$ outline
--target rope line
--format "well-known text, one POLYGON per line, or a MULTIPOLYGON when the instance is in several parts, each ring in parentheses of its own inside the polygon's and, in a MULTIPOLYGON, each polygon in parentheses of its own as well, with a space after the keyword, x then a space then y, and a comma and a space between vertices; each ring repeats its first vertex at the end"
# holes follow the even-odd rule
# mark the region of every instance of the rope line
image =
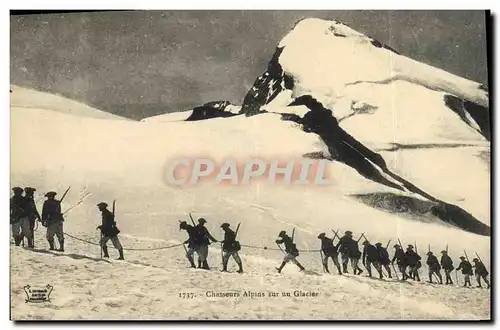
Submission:
MULTIPOLYGON (((152 248, 123 248, 123 250, 132 251, 150 251, 168 249, 181 246, 184 244, 182 243, 178 243, 180 244, 174 244, 174 245, 152 248)), ((74 236, 64 232, 64 235, 79 241, 89 244, 97 246, 100 246, 100 244, 74 236)), ((241 244, 242 247, 267 250, 276 251, 280 251, 279 249, 275 248, 270 248, 265 246, 263 247, 248 245, 241 244)), ((303 250, 300 252, 318 252, 321 250, 303 250)))
MULTIPOLYGON (((176 247, 183 245, 183 243, 179 243, 181 244, 177 244, 168 246, 152 248, 123 248, 123 250, 132 251, 152 251, 157 250, 168 249, 176 247)), ((72 235, 65 233, 64 234, 64 235, 85 243, 93 245, 100 246, 100 244, 88 240, 82 239, 72 235)))

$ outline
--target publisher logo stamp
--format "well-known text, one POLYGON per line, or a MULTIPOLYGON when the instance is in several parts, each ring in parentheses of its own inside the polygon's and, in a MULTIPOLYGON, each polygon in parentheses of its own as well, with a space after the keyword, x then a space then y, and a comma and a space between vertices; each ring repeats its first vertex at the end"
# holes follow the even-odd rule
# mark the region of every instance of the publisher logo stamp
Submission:
POLYGON ((27 303, 35 303, 50 302, 50 295, 53 289, 53 285, 48 284, 44 287, 38 288, 32 287, 29 285, 24 286, 23 288, 25 292, 27 297, 25 301, 27 303))

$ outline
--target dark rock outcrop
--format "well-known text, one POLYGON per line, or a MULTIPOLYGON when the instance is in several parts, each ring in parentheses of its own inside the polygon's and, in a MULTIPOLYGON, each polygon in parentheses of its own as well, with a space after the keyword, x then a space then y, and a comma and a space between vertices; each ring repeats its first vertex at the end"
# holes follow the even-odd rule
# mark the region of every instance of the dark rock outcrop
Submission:
POLYGON ((279 63, 279 57, 283 51, 283 47, 278 47, 269 63, 266 71, 256 79, 252 88, 248 92, 244 98, 242 108, 239 112, 251 116, 257 114, 259 111, 260 107, 271 102, 279 93, 286 89, 292 90, 294 86, 294 81, 293 77, 285 73, 279 63))
POLYGON ((470 101, 461 99, 455 96, 448 94, 444 95, 444 101, 446 106, 453 111, 466 123, 470 126, 472 126, 468 118, 467 119, 467 114, 470 115, 480 128, 479 134, 480 133, 489 141, 491 136, 490 129, 490 122, 491 118, 490 113, 488 108, 479 105, 470 101))
POLYGON ((238 115, 228 111, 225 111, 228 105, 232 105, 229 101, 213 101, 200 106, 194 108, 192 114, 185 121, 195 121, 221 117, 223 118, 230 117, 238 115))

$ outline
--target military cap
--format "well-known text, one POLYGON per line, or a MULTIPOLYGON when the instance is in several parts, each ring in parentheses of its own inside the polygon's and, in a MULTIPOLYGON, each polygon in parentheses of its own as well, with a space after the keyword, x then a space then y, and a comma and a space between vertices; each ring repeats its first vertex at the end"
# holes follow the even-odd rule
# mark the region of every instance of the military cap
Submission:
POLYGON ((414 246, 410 244, 406 247, 413 249, 414 247, 414 246))
POLYGON ((465 259, 465 257, 464 256, 460 256, 459 260, 460 259, 465 259))
POLYGON ((353 234, 352 231, 347 231, 346 230, 345 235, 352 235, 353 234))
POLYGON ((374 245, 376 246, 382 246, 382 243, 379 242, 374 245))
POLYGON ((364 245, 369 245, 370 244, 368 240, 366 240, 361 244, 364 245))
POLYGON ((23 192, 23 188, 19 187, 13 187, 12 189, 14 193, 19 193, 23 192))
POLYGON ((203 224, 207 222, 204 218, 199 218, 198 221, 199 224, 203 224))
POLYGON ((479 262, 479 259, 478 258, 474 258, 473 261, 474 262, 479 262))
POLYGON ((448 251, 444 250, 440 252, 443 254, 447 254, 447 252, 448 251))
POLYGON ((279 237, 286 235, 286 231, 283 230, 279 232, 278 236, 281 236, 279 237))
POLYGON ((320 233, 318 236, 319 240, 320 239, 326 236, 326 233, 322 232, 324 233, 320 233))
POLYGON ((36 191, 36 188, 29 187, 25 187, 24 190, 26 193, 32 193, 36 191))
POLYGON ((180 221, 179 226, 180 229, 182 229, 186 227, 187 226, 187 222, 185 221, 180 221))
POLYGON ((57 195, 57 193, 53 191, 50 191, 48 192, 43 196, 48 197, 55 197, 53 196, 57 195))
POLYGON ((426 255, 432 255, 434 253, 430 251, 426 253, 428 254, 426 255))
POLYGON ((100 203, 96 205, 99 207, 107 207, 108 205, 108 204, 104 202, 100 202, 100 203))
POLYGON ((220 227, 223 228, 230 227, 230 224, 228 223, 223 223, 223 225, 222 223, 220 227))
POLYGON ((392 247, 397 248, 401 246, 398 244, 396 244, 392 247))

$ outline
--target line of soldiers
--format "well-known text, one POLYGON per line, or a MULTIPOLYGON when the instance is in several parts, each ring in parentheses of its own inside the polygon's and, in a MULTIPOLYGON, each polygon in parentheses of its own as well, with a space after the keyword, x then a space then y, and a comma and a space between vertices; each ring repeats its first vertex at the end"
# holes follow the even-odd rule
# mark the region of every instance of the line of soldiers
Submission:
MULTIPOLYGON (((61 201, 69 190, 68 188, 60 201, 54 198, 58 194, 52 190, 43 195, 48 198, 44 203, 42 209, 42 215, 39 214, 34 197, 35 188, 29 187, 24 188, 18 187, 12 188, 14 194, 10 199, 10 222, 15 245, 18 246, 27 238, 27 248, 34 248, 34 243, 35 221, 41 222, 43 226, 47 228, 46 234, 46 238, 49 244, 49 250, 55 250, 64 252, 64 234, 63 229, 64 217, 61 211, 61 201), (55 248, 54 236, 58 237, 59 249, 55 248)), ((114 214, 108 210, 106 202, 102 202, 97 205, 102 215, 102 224, 96 228, 101 231, 100 244, 104 253, 104 257, 109 257, 106 244, 108 240, 111 240, 114 246, 119 252, 119 260, 124 260, 123 249, 118 238, 119 231, 114 220, 114 214)))
MULTIPOLYGON (((196 268, 194 261, 194 253, 198 254, 198 268, 209 270, 210 269, 207 258, 208 256, 208 248, 211 242, 218 242, 218 240, 213 237, 205 226, 206 220, 203 218, 199 218, 196 226, 193 220, 193 225, 188 224, 186 221, 180 221, 180 230, 185 230, 188 234, 188 239, 183 243, 189 245, 187 250, 183 244, 186 254, 192 268, 196 268)), ((238 273, 243 273, 243 265, 238 253, 241 249, 241 245, 236 239, 238 229, 234 232, 228 223, 224 223, 220 226, 224 233, 224 238, 221 242, 222 259, 223 267, 222 271, 227 273, 227 269, 229 258, 232 257, 239 267, 238 273)))
MULTIPOLYGON (((400 244, 393 245, 395 250, 394 257, 390 259, 387 247, 383 247, 381 242, 372 245, 366 238, 362 245, 364 246, 362 254, 357 245, 364 234, 356 241, 352 238, 352 231, 346 231, 344 236, 340 238, 338 244, 334 246, 333 239, 327 237, 325 233, 321 233, 318 237, 321 241, 321 248, 324 270, 329 273, 328 266, 328 259, 331 258, 338 271, 339 275, 343 273, 347 273, 347 265, 350 260, 355 275, 359 275, 363 272, 358 265, 360 257, 368 272, 369 277, 372 277, 371 265, 377 270, 380 279, 384 278, 382 267, 386 270, 389 278, 392 278, 390 265, 394 266, 395 261, 402 276, 402 280, 410 279, 420 281, 419 270, 422 267, 420 255, 415 251, 413 245, 409 244, 404 252, 400 244), (341 254, 342 264, 342 273, 338 259, 339 252, 341 254)), ((446 278, 446 284, 453 284, 450 273, 454 268, 452 259, 448 255, 447 251, 443 249, 440 262, 432 251, 428 251, 426 263, 429 270, 429 283, 433 283, 433 275, 439 279, 439 284, 443 284, 441 272, 441 268, 444 270, 446 278)), ((482 278, 489 289, 491 287, 487 277, 489 273, 484 265, 478 257, 473 259, 474 267, 465 257, 461 255, 459 267, 455 270, 461 270, 465 280, 464 286, 471 286, 470 277, 473 268, 478 283, 478 287, 482 287, 481 280, 482 278)), ((336 238, 338 233, 334 232, 336 238)))
MULTIPOLYGON (((405 252, 399 243, 394 245, 395 252, 391 261, 387 250, 389 242, 385 248, 380 242, 373 245, 365 238, 363 244, 363 253, 359 249, 359 241, 365 236, 362 234, 356 242, 351 231, 346 231, 343 237, 338 237, 336 231, 334 238, 328 238, 325 233, 320 233, 317 238, 321 240, 321 248, 322 262, 325 272, 329 273, 328 262, 330 258, 336 267, 339 274, 348 273, 347 267, 350 260, 354 275, 360 275, 363 271, 359 266, 360 258, 368 272, 368 276, 372 278, 372 265, 377 271, 381 280, 384 276, 382 267, 386 270, 388 277, 392 278, 391 267, 396 263, 402 276, 402 280, 410 279, 420 281, 419 270, 422 266, 420 255, 415 251, 413 245, 408 245, 405 252), (341 253, 342 271, 338 259, 338 253, 341 253), (335 238, 339 238, 338 245, 333 244, 335 238)), ((38 212, 34 198, 35 188, 29 187, 23 188, 13 187, 14 194, 10 199, 10 222, 15 245, 19 246, 27 237, 28 248, 34 248, 34 239, 35 221, 40 221, 47 229, 46 238, 49 243, 49 250, 55 250, 54 236, 57 236, 59 243, 59 251, 64 251, 63 213, 61 211, 61 202, 69 190, 69 188, 60 200, 55 199, 57 192, 49 191, 44 195, 47 199, 43 205, 41 217, 38 212)), ((185 221, 180 221, 180 230, 186 230, 189 237, 183 244, 188 244, 188 249, 183 245, 188 259, 192 268, 196 268, 194 261, 194 253, 198 254, 198 268, 209 269, 208 260, 208 248, 211 242, 219 242, 210 233, 204 224, 208 221, 203 218, 198 218, 198 225, 190 225, 185 221)), ((113 212, 109 211, 107 203, 102 202, 97 205, 102 217, 102 223, 96 229, 101 231, 100 245, 105 258, 109 257, 106 243, 110 240, 119 253, 119 260, 124 260, 123 249, 118 237, 120 231, 116 226, 113 202, 113 212)), ((224 232, 224 239, 221 243, 223 271, 227 272, 228 261, 231 256, 239 266, 238 274, 243 272, 242 262, 238 253, 241 249, 241 245, 236 239, 239 226, 234 232, 228 223, 224 223, 220 226, 224 232)), ((440 262, 429 248, 426 261, 429 271, 429 282, 433 284, 433 275, 438 278, 439 284, 443 284, 441 272, 441 268, 445 271, 446 284, 453 284, 450 272, 454 269, 453 262, 446 250, 441 251, 442 256, 440 262)), ((473 258, 474 267, 465 256, 461 256, 459 266, 456 271, 461 270, 465 280, 464 286, 471 286, 470 275, 475 274, 478 286, 482 288, 481 279, 491 288, 487 277, 489 273, 479 258, 473 258)), ((281 265, 275 269, 280 273, 287 263, 291 261, 302 271, 306 270, 298 261, 299 251, 293 240, 285 231, 280 231, 276 243, 284 253, 284 258, 281 265), (284 244, 285 250, 281 249, 280 244, 284 244)))

